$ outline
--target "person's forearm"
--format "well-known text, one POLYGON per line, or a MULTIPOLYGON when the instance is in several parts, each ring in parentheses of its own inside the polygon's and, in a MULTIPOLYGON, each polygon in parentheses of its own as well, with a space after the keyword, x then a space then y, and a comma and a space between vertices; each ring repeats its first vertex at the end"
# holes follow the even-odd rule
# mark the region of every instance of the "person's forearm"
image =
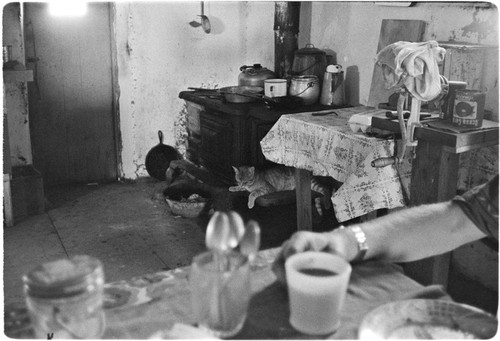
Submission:
POLYGON ((412 261, 447 252, 461 245, 481 238, 485 236, 467 217, 457 205, 450 202, 441 203, 410 208, 395 212, 385 216, 360 224, 366 235, 369 248, 365 258, 375 258, 399 262, 412 261))

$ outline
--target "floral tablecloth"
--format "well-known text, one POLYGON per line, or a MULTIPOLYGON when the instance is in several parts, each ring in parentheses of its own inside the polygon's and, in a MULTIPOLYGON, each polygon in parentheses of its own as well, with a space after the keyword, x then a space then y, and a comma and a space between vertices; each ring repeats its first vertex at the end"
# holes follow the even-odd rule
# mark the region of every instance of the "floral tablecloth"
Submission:
POLYGON ((395 140, 370 137, 360 131, 356 133, 352 131, 347 123, 350 117, 355 114, 368 112, 381 113, 386 111, 363 106, 335 110, 335 114, 313 116, 312 112, 283 115, 261 141, 261 148, 264 155, 269 161, 311 171, 313 175, 330 176, 344 184, 331 196, 337 220, 341 222, 352 219, 382 208, 390 209, 404 206, 407 191, 411 175, 411 160, 406 160, 399 166, 392 165, 380 168, 375 168, 370 165, 372 161, 379 158, 394 156, 395 140), (403 193, 402 182, 406 187, 403 193))

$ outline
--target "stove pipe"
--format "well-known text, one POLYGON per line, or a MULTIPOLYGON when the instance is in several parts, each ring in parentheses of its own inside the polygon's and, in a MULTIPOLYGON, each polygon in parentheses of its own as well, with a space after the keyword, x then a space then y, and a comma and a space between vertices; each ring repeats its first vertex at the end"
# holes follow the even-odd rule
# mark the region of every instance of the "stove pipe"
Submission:
POLYGON ((291 78, 292 74, 292 66, 295 52, 298 48, 298 39, 300 15, 300 2, 275 2, 275 9, 274 30, 275 42, 275 65, 274 70, 278 78, 291 78))

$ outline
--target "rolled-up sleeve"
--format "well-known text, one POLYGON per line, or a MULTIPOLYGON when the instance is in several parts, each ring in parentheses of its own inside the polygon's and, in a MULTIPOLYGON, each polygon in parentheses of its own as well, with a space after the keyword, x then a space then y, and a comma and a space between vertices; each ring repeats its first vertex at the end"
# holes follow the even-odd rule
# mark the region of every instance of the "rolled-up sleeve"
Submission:
POLYGON ((457 203, 473 223, 482 231, 498 241, 498 232, 499 228, 498 215, 499 203, 498 199, 499 189, 499 176, 497 175, 485 183, 470 190, 462 195, 453 198, 453 202, 457 203))

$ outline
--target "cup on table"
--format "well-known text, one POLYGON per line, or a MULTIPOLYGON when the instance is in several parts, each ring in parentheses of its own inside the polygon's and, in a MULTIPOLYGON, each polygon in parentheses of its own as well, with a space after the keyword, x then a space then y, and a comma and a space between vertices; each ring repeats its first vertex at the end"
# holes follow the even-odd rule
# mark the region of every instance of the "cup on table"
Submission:
POLYGON ((251 293, 250 280, 250 265, 247 257, 239 253, 233 252, 222 256, 212 252, 206 252, 194 257, 191 268, 189 278, 193 311, 199 328, 208 332, 218 338, 226 338, 236 335, 242 328, 246 318, 251 293))
POLYGON ((340 313, 344 301, 352 268, 349 263, 339 256, 323 252, 307 251, 309 252, 298 253, 288 258, 285 263, 286 275, 290 305, 290 324, 299 331, 306 334, 319 335, 327 334, 336 331, 340 324, 340 313))
POLYGON ((268 97, 282 97, 287 95, 287 87, 288 89, 287 80, 285 79, 266 79, 264 82, 264 88, 265 96, 268 97))

